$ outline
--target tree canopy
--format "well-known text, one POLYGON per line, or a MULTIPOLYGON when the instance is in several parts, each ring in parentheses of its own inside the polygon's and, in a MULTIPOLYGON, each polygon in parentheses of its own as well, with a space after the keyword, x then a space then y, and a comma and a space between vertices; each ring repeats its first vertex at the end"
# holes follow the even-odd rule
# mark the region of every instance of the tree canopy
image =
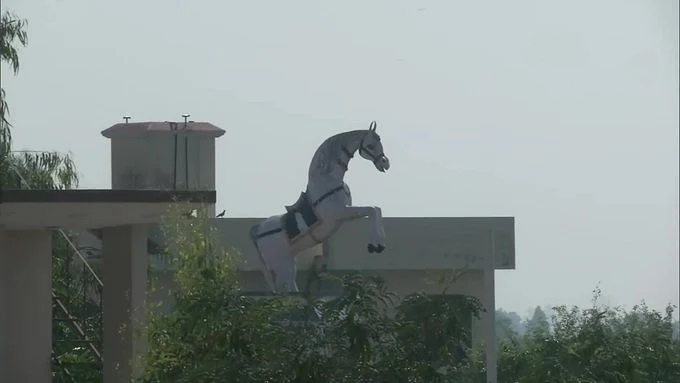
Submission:
MULTIPOLYGON (((176 285, 173 291, 174 309, 162 315, 150 308, 144 333, 149 340, 149 352, 142 362, 147 366, 141 382, 222 382, 485 382, 485 365, 482 353, 470 346, 470 319, 483 309, 472 297, 416 294, 400 298, 389 291, 382 280, 356 274, 340 276, 344 292, 331 299, 305 294, 300 297, 278 296, 261 299, 242 295, 235 277, 234 256, 219 247, 208 217, 194 219, 176 215, 163 223, 166 238, 173 238, 170 249, 176 256, 169 258, 176 269, 176 285)), ((500 320, 497 326, 503 330, 499 343, 499 382, 680 382, 680 342, 673 338, 672 307, 661 313, 641 304, 628 311, 603 305, 598 300, 601 293, 596 289, 592 308, 558 306, 547 312, 537 306, 521 334, 511 322, 500 320)))
MULTIPOLYGON (((0 189, 61 189, 75 187, 78 181, 78 176, 71 156, 55 152, 35 151, 13 152, 12 147, 12 136, 11 131, 12 125, 9 120, 9 109, 5 89, 0 86, 0 189)), ((20 66, 19 53, 19 47, 24 47, 28 44, 27 21, 6 10, 0 17, 0 63, 7 65, 15 75, 19 73, 20 66)))
POLYGON ((472 367, 473 356, 470 350, 470 319, 481 310, 480 302, 472 297, 416 294, 401 298, 388 291, 382 279, 352 274, 341 276, 343 291, 339 296, 330 298, 304 294, 300 296, 285 295, 259 298, 242 295, 236 281, 233 255, 220 248, 208 217, 190 218, 175 214, 164 222, 165 237, 171 239, 170 249, 175 255, 170 263, 176 268, 176 285, 173 290, 174 308, 168 313, 159 313, 152 307, 148 310, 144 334, 149 342, 149 352, 143 361, 146 367, 142 382, 222 382, 458 382, 471 375, 479 375, 482 371, 472 367))
MULTIPOLYGON (((26 46, 28 42, 26 28, 26 20, 20 19, 12 12, 6 11, 0 17, 0 62, 7 64, 15 75, 18 73, 20 65, 17 43, 22 46, 26 46)), ((0 139, 9 139, 9 127, 11 126, 8 119, 9 111, 4 88, 0 87, 0 127, 2 135, 0 139)))

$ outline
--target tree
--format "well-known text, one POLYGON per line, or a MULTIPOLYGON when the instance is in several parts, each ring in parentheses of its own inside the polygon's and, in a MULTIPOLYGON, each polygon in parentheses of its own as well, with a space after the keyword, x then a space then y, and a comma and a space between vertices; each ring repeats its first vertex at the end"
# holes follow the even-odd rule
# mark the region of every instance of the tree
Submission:
MULTIPOLYGON (((0 189, 24 189, 28 188, 57 189, 69 188, 77 185, 78 178, 73 161, 71 156, 53 152, 36 152, 26 151, 17 153, 12 151, 11 128, 12 126, 9 121, 9 111, 4 88, 0 88, 0 189)), ((17 44, 25 47, 29 41, 26 30, 27 20, 18 18, 13 12, 5 11, 0 18, 0 62, 7 64, 15 75, 19 73, 20 63, 17 44)))
POLYGON ((522 323, 522 318, 515 312, 508 312, 502 309, 496 310, 496 332, 497 340, 501 341, 507 338, 522 336, 525 332, 525 327, 522 323))
MULTIPOLYGON (((91 284, 87 280, 93 276, 88 272, 74 273, 73 264, 78 261, 70 244, 74 240, 66 232, 58 231, 53 233, 53 268, 52 283, 55 300, 53 326, 53 357, 57 368, 53 373, 56 382, 64 379, 93 382, 101 379, 101 370, 100 361, 92 355, 91 345, 101 340, 101 310, 89 299, 83 299, 91 289, 91 284), (83 335, 76 330, 84 331, 84 336, 91 342, 82 342, 83 335), (75 314, 80 320, 72 319, 75 314)), ((11 127, 5 89, 0 87, 0 189, 68 189, 77 187, 78 178, 74 163, 69 155, 52 152, 12 152, 11 127)), ((15 14, 5 11, 0 18, 0 62, 7 64, 13 73, 18 74, 20 66, 18 46, 27 46, 26 20, 18 18, 15 14)))
POLYGON ((523 337, 507 339, 501 342, 499 361, 499 376, 505 381, 518 381, 527 383, 552 381, 575 382, 680 382, 680 342, 673 339, 672 306, 668 306, 664 313, 651 310, 643 303, 628 311, 599 304, 600 290, 595 289, 592 307, 583 310, 576 307, 557 306, 553 308, 553 315, 549 322, 542 311, 537 308, 529 329, 523 337))
POLYGON ((171 381, 176 382, 375 382, 442 382, 477 381, 483 374, 475 354, 469 352, 470 319, 482 309, 479 301, 471 297, 415 294, 405 297, 398 304, 396 295, 388 291, 382 279, 350 274, 339 277, 343 287, 343 293, 331 299, 308 295, 295 296, 283 295, 260 299, 242 295, 235 278, 234 256, 220 248, 209 218, 201 211, 196 218, 185 217, 180 211, 171 211, 161 225, 169 241, 170 261, 176 271, 176 285, 173 290, 174 308, 168 313, 160 313, 156 304, 150 304, 141 334, 148 342, 148 352, 140 361, 145 367, 141 382, 171 381))
MULTIPOLYGON (((0 61, 8 64, 11 70, 16 74, 18 73, 20 64, 19 59, 18 52, 15 44, 18 43, 23 46, 27 46, 27 34, 25 30, 26 20, 20 19, 13 13, 6 11, 0 18, 0 61)), ((3 128, 11 126, 7 118, 9 112, 6 100, 4 88, 0 88, 0 123, 3 128)), ((3 130, 3 133, 9 134, 10 133, 3 130)))
POLYGON ((86 264, 76 256, 75 251, 68 242, 76 239, 69 235, 68 240, 59 232, 54 232, 53 237, 53 258, 52 285, 54 296, 52 331, 53 337, 52 351, 53 355, 53 382, 89 382, 93 383, 102 381, 102 365, 100 357, 102 334, 101 288, 93 279, 94 275, 88 272, 86 264))
POLYGON ((7 189, 70 189, 76 187, 79 179, 75 165, 70 155, 66 155, 56 152, 30 152, 24 151, 22 152, 11 152, 6 162, 6 168, 0 168, 0 185, 7 189))
MULTIPOLYGON (((0 62, 7 63, 14 74, 17 74, 19 69, 19 58, 16 46, 16 42, 23 46, 27 45, 27 34, 25 30, 26 21, 18 18, 7 10, 0 18, 0 62)), ((11 143, 11 134, 10 129, 11 125, 8 120, 9 111, 4 88, 0 87, 0 171, 2 171, 2 165, 9 156, 11 143)))
MULTIPOLYGON (((175 266, 177 286, 173 290, 174 308, 168 313, 160 313, 151 306, 142 333, 149 341, 149 353, 140 361, 145 367, 141 382, 171 381, 176 382, 377 382, 484 382, 484 358, 469 347, 469 327, 471 315, 481 310, 478 300, 462 296, 412 294, 400 299, 386 289, 382 280, 355 274, 340 277, 344 292, 331 300, 310 295, 269 297, 265 299, 243 296, 235 280, 234 257, 220 248, 209 219, 204 213, 193 219, 172 211, 163 222, 164 237, 172 239, 170 262, 175 266)), ((662 314, 640 305, 628 312, 599 305, 597 290, 592 309, 554 307, 550 318, 540 306, 536 308, 524 334, 512 331, 499 342, 499 378, 505 382, 680 382, 680 343, 673 339, 672 307, 662 314)))
MULTIPOLYGON (((12 13, 6 11, 0 18, 0 63, 7 63, 12 71, 17 75, 19 68, 19 62, 18 53, 15 45, 17 41, 24 47, 27 43, 27 35, 24 29, 26 22, 19 19, 12 13)), ((0 191, 5 183, 3 175, 8 174, 9 166, 9 159, 11 155, 11 134, 10 129, 11 125, 8 120, 9 111, 7 103, 5 90, 0 85, 0 191)))

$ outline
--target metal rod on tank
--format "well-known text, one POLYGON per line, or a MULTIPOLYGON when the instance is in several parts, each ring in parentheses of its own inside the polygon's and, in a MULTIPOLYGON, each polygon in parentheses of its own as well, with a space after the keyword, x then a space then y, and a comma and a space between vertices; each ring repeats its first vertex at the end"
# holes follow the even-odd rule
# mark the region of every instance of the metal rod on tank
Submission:
POLYGON ((185 187, 188 191, 189 187, 189 178, 188 159, 188 136, 185 135, 185 183, 185 187))
MULTIPOLYGON (((185 132, 184 142, 185 146, 185 187, 188 191, 189 187, 189 179, 188 158, 188 136, 185 132)), ((183 114, 182 116, 184 119, 184 125, 183 129, 186 130, 187 128, 187 120, 190 115, 191 114, 183 114)))
POLYGON ((174 156, 173 163, 174 161, 173 174, 173 190, 177 190, 177 165, 178 143, 178 139, 176 129, 177 131, 177 124, 172 122, 169 122, 171 129, 174 133, 174 156))

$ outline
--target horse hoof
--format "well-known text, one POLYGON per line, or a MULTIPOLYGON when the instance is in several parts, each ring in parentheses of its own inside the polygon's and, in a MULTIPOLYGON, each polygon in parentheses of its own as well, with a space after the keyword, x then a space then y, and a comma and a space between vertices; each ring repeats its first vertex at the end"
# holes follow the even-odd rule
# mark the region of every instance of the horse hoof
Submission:
POLYGON ((380 244, 376 245, 370 244, 366 247, 368 248, 368 252, 372 254, 373 253, 381 253, 384 249, 385 251, 385 246, 380 244))

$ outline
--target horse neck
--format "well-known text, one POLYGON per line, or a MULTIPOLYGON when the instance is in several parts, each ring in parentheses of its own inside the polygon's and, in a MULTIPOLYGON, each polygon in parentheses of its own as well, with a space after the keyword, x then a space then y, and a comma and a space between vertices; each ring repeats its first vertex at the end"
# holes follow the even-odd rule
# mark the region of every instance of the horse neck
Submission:
POLYGON ((328 177, 339 182, 343 182, 347 169, 342 166, 340 162, 345 163, 348 165, 352 158, 348 158, 342 149, 344 147, 353 156, 358 149, 361 141, 366 131, 364 130, 356 130, 338 134, 327 139, 316 151, 309 168, 309 184, 320 177, 328 179, 328 177))

